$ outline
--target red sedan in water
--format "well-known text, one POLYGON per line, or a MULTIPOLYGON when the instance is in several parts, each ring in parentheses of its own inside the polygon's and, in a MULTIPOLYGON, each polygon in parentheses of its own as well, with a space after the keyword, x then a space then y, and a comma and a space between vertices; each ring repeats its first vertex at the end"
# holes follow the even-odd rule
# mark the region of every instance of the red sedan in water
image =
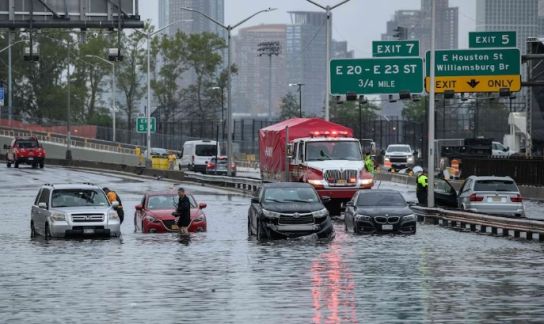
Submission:
MULTIPOLYGON (((135 231, 140 231, 144 233, 153 233, 176 232, 179 230, 176 224, 176 217, 171 215, 176 209, 178 200, 178 196, 177 192, 147 192, 144 196, 140 204, 135 207, 134 223, 135 231)), ((203 232, 207 231, 207 225, 206 216, 203 210, 207 206, 204 202, 198 204, 192 194, 186 193, 191 205, 191 223, 189 227, 189 232, 203 232)))

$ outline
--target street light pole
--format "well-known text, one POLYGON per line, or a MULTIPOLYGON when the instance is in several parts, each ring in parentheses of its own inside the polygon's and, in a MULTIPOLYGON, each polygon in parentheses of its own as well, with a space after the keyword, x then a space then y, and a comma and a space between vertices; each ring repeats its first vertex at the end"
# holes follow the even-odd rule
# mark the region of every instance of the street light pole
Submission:
POLYGON ((435 55, 436 49, 435 45, 436 31, 436 0, 431 0, 431 38, 430 61, 430 85, 431 83, 429 98, 429 117, 428 142, 428 176, 427 199, 427 205, 430 209, 434 207, 434 191, 435 147, 435 78, 435 55))
POLYGON ((232 77, 231 68, 232 60, 231 32, 238 27, 252 18, 261 13, 273 11, 276 8, 270 8, 258 11, 234 25, 226 25, 207 15, 195 9, 185 7, 181 7, 182 10, 186 10, 192 12, 197 13, 206 18, 227 31, 227 52, 228 50, 227 58, 227 74, 228 72, 227 85, 228 96, 227 105, 227 149, 228 171, 228 175, 232 177, 232 165, 233 155, 232 148, 233 132, 232 117, 233 113, 232 108, 232 77))
POLYGON ((116 109, 115 105, 116 83, 116 78, 115 63, 107 60, 95 55, 93 55, 87 54, 89 55, 85 55, 85 57, 94 58, 102 61, 106 63, 111 65, 112 69, 112 88, 111 92, 112 108, 112 124, 113 132, 112 141, 116 143, 116 109))
POLYGON ((332 10, 350 1, 351 0, 345 0, 333 6, 324 6, 312 0, 305 0, 308 2, 326 11, 326 74, 326 78, 325 101, 325 113, 324 119, 329 121, 330 117, 330 105, 329 98, 331 77, 329 64, 330 60, 332 31, 332 10))
POLYGON ((299 97, 299 117, 302 118, 302 86, 304 86, 304 83, 291 83, 290 82, 289 87, 293 86, 297 86, 298 87, 299 97))

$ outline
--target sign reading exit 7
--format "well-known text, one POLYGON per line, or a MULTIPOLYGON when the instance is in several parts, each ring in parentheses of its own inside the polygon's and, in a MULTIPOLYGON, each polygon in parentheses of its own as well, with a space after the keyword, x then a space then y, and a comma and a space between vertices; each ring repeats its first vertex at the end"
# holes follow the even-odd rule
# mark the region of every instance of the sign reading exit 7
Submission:
POLYGON ((334 95, 346 95, 347 93, 366 94, 394 94, 403 91, 407 91, 413 93, 419 93, 423 91, 423 66, 421 58, 375 58, 371 59, 334 59, 330 61, 331 83, 330 93, 334 95))
POLYGON ((469 32, 469 48, 488 48, 511 47, 516 47, 516 32, 512 31, 508 31, 504 32, 469 32))
MULTIPOLYGON (((145 117, 138 117, 136 121, 136 131, 139 133, 147 133, 147 118, 145 117)), ((155 133, 156 131, 156 119, 155 117, 151 117, 151 133, 155 133)))
POLYGON ((372 41, 372 51, 373 57, 404 57, 419 56, 419 40, 408 40, 406 41, 372 41))

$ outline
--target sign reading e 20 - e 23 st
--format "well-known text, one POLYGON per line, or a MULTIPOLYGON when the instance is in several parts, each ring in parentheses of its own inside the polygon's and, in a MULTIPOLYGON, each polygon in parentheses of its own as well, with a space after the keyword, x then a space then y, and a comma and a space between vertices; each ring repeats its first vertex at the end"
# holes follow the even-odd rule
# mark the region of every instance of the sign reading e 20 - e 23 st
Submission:
POLYGON ((373 58, 369 59, 334 59, 330 61, 331 83, 330 93, 333 95, 344 95, 348 93, 365 94, 394 94, 403 91, 407 91, 413 93, 421 93, 423 90, 423 64, 421 58, 373 58))

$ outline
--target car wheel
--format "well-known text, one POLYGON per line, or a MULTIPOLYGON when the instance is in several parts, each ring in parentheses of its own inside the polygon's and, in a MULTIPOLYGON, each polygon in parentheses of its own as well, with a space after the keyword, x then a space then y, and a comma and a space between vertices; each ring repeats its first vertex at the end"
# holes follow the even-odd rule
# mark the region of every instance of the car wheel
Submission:
POLYGON ((36 232, 35 227, 33 221, 31 221, 30 228, 30 232, 31 230, 30 234, 31 238, 35 238, 36 236, 36 232))
POLYGON ((7 161, 7 162, 6 165, 7 163, 7 168, 11 168, 11 162, 7 161))
POLYGON ((248 217, 248 238, 251 238, 253 235, 251 227, 251 223, 248 217))
POLYGON ((267 240, 266 234, 264 230, 260 221, 261 220, 257 220, 257 234, 256 232, 257 240, 260 241, 264 241, 266 238, 267 240))
POLYGON ((44 167, 44 162, 40 162, 39 165, 40 169, 43 169, 44 167))
POLYGON ((19 167, 19 163, 18 162, 14 162, 14 168, 18 168, 19 167))
POLYGON ((52 236, 51 235, 50 228, 48 223, 45 223, 44 235, 45 239, 46 240, 50 240, 52 236))
POLYGON ((346 221, 344 218, 344 228, 346 233, 349 232, 348 226, 346 221))

